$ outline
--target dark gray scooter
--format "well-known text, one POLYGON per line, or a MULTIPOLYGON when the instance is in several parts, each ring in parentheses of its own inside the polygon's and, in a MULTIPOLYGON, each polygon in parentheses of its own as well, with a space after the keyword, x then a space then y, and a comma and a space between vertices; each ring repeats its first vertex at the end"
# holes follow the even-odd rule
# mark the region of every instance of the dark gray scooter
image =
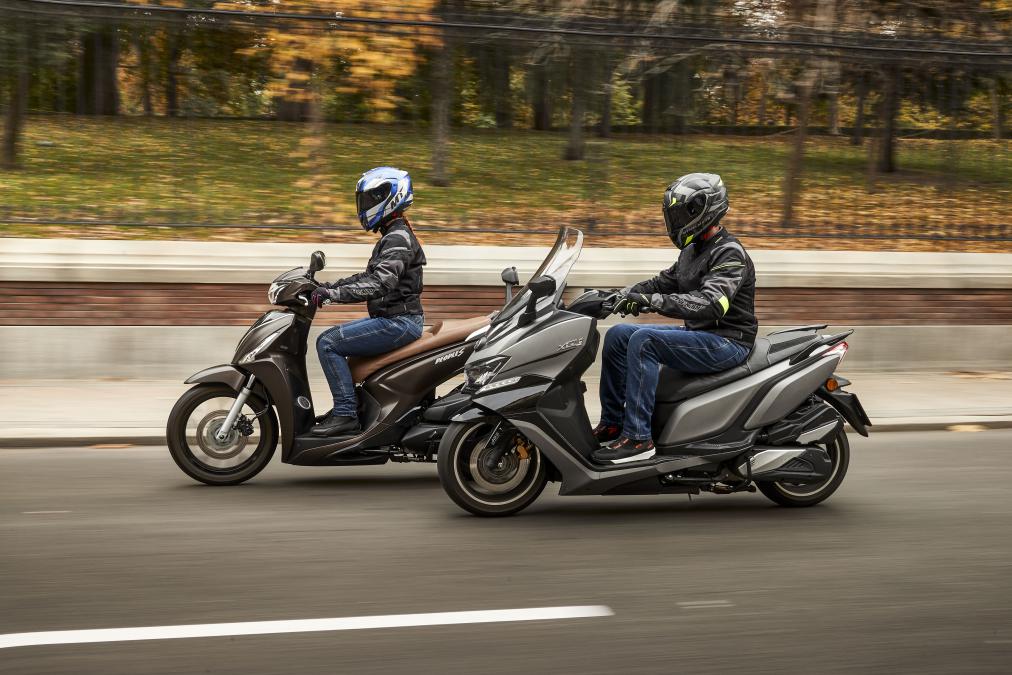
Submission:
MULTIPOLYGON (((323 252, 314 252, 309 267, 292 269, 275 279, 268 292, 268 301, 283 308, 266 312, 253 324, 240 341, 231 363, 203 370, 185 381, 195 386, 182 395, 173 408, 167 424, 167 443, 174 461, 188 476, 211 485, 237 484, 252 478, 269 463, 280 437, 283 462, 301 465, 349 465, 380 464, 390 461, 431 461, 450 419, 460 409, 435 404, 435 388, 460 373, 481 332, 488 326, 488 316, 437 324, 427 329, 419 340, 397 350, 373 358, 349 360, 356 383, 362 432, 354 436, 323 438, 308 435, 316 421, 306 368, 307 338, 316 310, 308 298, 318 285, 314 274, 326 266, 323 252)), ((504 276, 509 301, 516 274, 504 276)))
POLYGON ((596 463, 590 455, 597 448, 583 400, 586 389, 580 378, 597 356, 598 342, 597 319, 608 316, 618 296, 613 292, 588 291, 565 308, 561 301, 567 274, 578 256, 583 237, 579 231, 563 229, 549 257, 518 297, 497 315, 465 364, 466 386, 452 398, 470 398, 470 407, 453 419, 438 448, 438 469, 443 488, 459 506, 479 516, 513 515, 534 501, 549 480, 561 482, 561 495, 615 495, 712 492, 723 494, 758 490, 783 506, 811 506, 829 497, 843 481, 850 460, 844 420, 864 436, 870 423, 857 397, 840 389, 849 382, 833 374, 847 351, 847 332, 821 336, 823 325, 794 328, 759 338, 747 362, 726 372, 692 377, 662 367, 653 422, 656 455, 631 457, 619 463, 596 463))

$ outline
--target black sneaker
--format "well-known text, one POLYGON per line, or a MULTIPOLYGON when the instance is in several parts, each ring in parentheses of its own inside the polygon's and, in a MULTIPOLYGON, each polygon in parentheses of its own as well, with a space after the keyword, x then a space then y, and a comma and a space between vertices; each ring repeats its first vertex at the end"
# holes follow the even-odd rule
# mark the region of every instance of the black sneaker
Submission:
POLYGON ((602 422, 595 427, 592 432, 594 437, 599 444, 607 443, 616 439, 621 435, 621 425, 606 424, 602 422))
POLYGON ((620 438, 594 452, 591 458, 600 463, 610 463, 617 464, 647 460, 655 456, 656 452, 652 439, 636 440, 621 436, 620 438))
POLYGON ((330 414, 325 420, 315 426, 312 430, 310 435, 321 437, 330 437, 352 435, 358 433, 361 429, 357 417, 330 414))

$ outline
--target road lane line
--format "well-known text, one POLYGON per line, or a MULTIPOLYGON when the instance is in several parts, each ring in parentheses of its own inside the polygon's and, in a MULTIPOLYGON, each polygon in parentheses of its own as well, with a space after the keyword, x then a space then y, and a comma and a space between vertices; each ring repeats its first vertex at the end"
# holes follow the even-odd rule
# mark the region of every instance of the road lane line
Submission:
POLYGON ((613 616, 613 611, 608 606, 562 606, 554 607, 448 612, 293 620, 138 627, 130 628, 75 630, 0 634, 0 649, 29 646, 230 636, 312 632, 487 623, 574 619, 613 616))
POLYGON ((21 514, 33 515, 38 514, 59 514, 72 513, 68 510, 45 510, 43 511, 26 511, 21 514))
POLYGON ((685 601, 676 603, 678 606, 686 609, 701 608, 731 607, 735 605, 727 600, 700 600, 698 601, 685 601))

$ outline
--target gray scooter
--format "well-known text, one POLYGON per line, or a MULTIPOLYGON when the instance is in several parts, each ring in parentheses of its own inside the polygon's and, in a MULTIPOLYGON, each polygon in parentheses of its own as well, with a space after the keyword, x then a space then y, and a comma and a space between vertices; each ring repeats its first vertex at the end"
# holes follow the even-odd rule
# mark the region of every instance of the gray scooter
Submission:
POLYGON ((618 296, 613 292, 587 291, 567 307, 561 302, 567 276, 579 255, 583 234, 564 227, 547 259, 523 291, 495 317, 466 363, 464 388, 454 399, 470 398, 470 405, 456 416, 440 441, 437 462, 441 484, 454 502, 477 516, 508 516, 532 504, 549 481, 561 482, 560 495, 698 494, 702 490, 720 494, 758 490, 781 506, 811 506, 828 498, 844 480, 850 459, 844 421, 865 437, 870 422, 856 396, 843 390, 849 382, 834 373, 849 348, 845 340, 852 331, 822 336, 823 325, 792 328, 759 338, 745 364, 717 374, 690 376, 662 367, 652 427, 658 452, 652 457, 633 457, 620 463, 597 464, 590 455, 597 447, 583 399, 586 388, 580 378, 596 357, 599 341, 596 321, 609 315, 618 296))

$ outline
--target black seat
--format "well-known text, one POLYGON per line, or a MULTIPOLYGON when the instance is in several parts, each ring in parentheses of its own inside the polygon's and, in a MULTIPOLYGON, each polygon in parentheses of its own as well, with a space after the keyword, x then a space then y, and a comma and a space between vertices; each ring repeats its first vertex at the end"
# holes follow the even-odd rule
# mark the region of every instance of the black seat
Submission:
POLYGON ((791 357, 820 336, 812 329, 788 329, 757 339, 747 360, 742 364, 728 370, 710 374, 699 375, 689 374, 662 366, 655 399, 660 402, 675 402, 684 400, 742 378, 791 357))

